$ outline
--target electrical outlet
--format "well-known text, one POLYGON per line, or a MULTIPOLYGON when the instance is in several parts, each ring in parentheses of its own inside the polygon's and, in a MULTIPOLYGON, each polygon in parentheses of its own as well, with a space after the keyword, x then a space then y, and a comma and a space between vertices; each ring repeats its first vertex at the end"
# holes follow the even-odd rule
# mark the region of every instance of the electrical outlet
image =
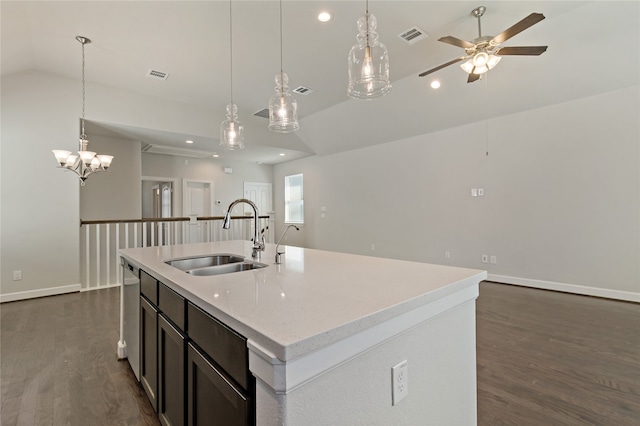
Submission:
POLYGON ((396 405, 398 403, 407 396, 408 392, 408 374, 407 359, 392 367, 392 405, 396 405))
POLYGON ((488 263, 488 255, 484 254, 481 257, 481 262, 484 263, 488 263))
POLYGON ((20 270, 16 270, 14 271, 13 272, 13 281, 17 281, 22 280, 22 271, 20 270))
POLYGON ((497 264, 497 257, 495 255, 491 255, 490 258, 490 263, 493 264, 497 264))
POLYGON ((472 197, 476 197, 478 196, 478 192, 477 188, 472 188, 471 191, 471 195, 472 197))
POLYGON ((449 259, 451 258, 451 254, 450 251, 445 251, 444 257, 446 258, 444 259, 449 259))

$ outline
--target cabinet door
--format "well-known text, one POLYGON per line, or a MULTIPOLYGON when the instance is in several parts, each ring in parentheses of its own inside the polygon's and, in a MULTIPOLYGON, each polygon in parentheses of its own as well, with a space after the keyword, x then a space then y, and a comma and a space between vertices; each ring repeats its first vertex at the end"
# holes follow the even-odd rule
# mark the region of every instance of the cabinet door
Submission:
POLYGON ((188 376, 187 381, 187 400, 188 426, 242 426, 255 424, 252 401, 216 368, 193 344, 189 342, 187 352, 188 376))
POLYGON ((157 344, 158 332, 157 328, 158 322, 158 316, 156 308, 141 296, 140 299, 140 381, 150 401, 153 408, 157 413, 157 383, 158 371, 157 344))
POLYGON ((159 314, 158 319, 158 414, 161 423, 166 426, 181 426, 185 424, 185 340, 183 334, 170 323, 163 315, 159 314))

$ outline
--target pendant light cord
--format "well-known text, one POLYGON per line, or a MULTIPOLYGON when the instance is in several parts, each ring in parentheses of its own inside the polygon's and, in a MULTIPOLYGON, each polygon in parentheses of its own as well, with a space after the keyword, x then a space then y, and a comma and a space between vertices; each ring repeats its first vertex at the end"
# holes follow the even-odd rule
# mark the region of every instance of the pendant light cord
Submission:
POLYGON ((281 84, 281 97, 284 92, 283 63, 283 36, 282 13, 282 0, 280 0, 279 4, 280 22, 280 62, 281 68, 280 72, 281 74, 280 78, 281 84))
POLYGON ((82 42, 82 75, 81 73, 82 79, 82 107, 81 126, 81 130, 82 138, 85 139, 84 135, 85 135, 84 121, 85 117, 85 93, 86 95, 85 86, 85 44, 86 43, 82 42))
POLYGON ((369 15, 368 0, 366 0, 366 9, 365 13, 366 21, 366 46, 369 47, 369 15))
POLYGON ((231 102, 233 105, 233 53, 232 55, 233 50, 232 21, 232 1, 230 0, 229 3, 229 10, 230 22, 229 26, 230 30, 230 94, 231 102))

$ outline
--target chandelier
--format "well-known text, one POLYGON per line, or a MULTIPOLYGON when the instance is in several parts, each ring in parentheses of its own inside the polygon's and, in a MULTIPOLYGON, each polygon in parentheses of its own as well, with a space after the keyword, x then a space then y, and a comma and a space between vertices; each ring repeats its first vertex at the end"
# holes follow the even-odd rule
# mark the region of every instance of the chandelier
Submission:
POLYGON ((98 155, 94 152, 87 150, 89 142, 85 133, 84 120, 85 114, 85 45, 92 41, 84 36, 76 36, 76 40, 80 42, 82 46, 82 105, 81 132, 79 140, 79 149, 77 155, 71 153, 71 151, 61 150, 54 150, 52 151, 58 163, 60 168, 75 172, 79 177, 83 187, 88 176, 96 172, 107 171, 111 164, 113 156, 109 155, 98 155))

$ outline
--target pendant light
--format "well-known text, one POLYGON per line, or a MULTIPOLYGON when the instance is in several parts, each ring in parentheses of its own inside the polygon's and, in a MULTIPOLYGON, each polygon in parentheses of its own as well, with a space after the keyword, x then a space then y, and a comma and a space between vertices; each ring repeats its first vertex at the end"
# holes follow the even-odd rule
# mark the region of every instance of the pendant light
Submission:
POLYGON ((280 71, 275 77, 276 85, 275 90, 276 94, 269 99, 269 130, 277 132, 286 133, 296 131, 300 128, 297 118, 297 102, 294 97, 290 94, 288 86, 288 76, 283 70, 283 50, 282 21, 282 0, 280 2, 280 71))
POLYGON ((233 54, 232 31, 232 3, 231 0, 229 2, 229 11, 230 23, 229 25, 230 35, 230 103, 227 105, 226 110, 227 119, 221 123, 220 130, 220 141, 219 146, 225 149, 232 150, 244 148, 244 138, 243 127, 238 120, 237 107, 233 101, 233 54))
POLYGON ((371 99, 387 94, 392 88, 389 76, 389 56, 386 48, 378 39, 378 35, 376 31, 377 23, 375 16, 369 13, 368 0, 366 0, 366 13, 357 22, 359 32, 356 43, 349 52, 348 61, 349 78, 348 91, 349 97, 356 99, 371 99))
POLYGON ((78 155, 71 154, 71 151, 61 150, 54 150, 52 151, 58 163, 60 168, 74 172, 79 176, 81 183, 83 187, 88 176, 96 172, 107 171, 111 164, 113 156, 107 155, 98 155, 94 152, 87 150, 89 142, 85 133, 85 127, 84 123, 85 113, 85 45, 91 43, 91 40, 82 36, 76 36, 76 40, 82 44, 82 103, 81 132, 79 140, 79 146, 78 155))

